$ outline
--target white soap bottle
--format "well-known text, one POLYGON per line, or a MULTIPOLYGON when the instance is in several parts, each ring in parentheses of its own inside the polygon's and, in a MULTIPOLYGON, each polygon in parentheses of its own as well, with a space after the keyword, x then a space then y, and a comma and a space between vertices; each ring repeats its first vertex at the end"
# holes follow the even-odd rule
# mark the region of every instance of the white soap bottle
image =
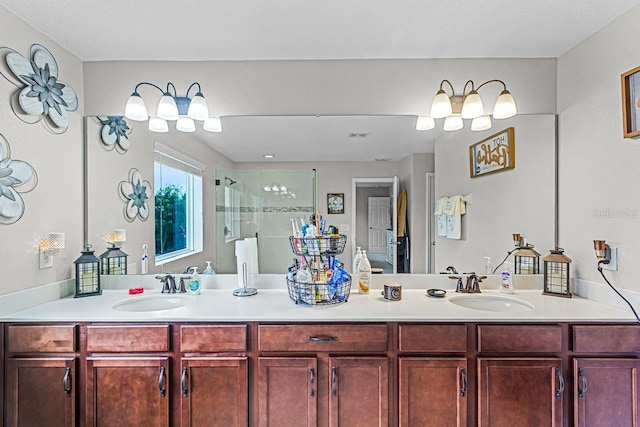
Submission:
POLYGON ((362 250, 362 258, 358 264, 357 278, 359 287, 359 292, 362 294, 369 294, 371 283, 371 267, 370 263, 366 254, 366 250, 362 250))
POLYGON ((194 294, 200 294, 201 286, 201 281, 198 273, 197 272, 197 267, 192 267, 193 272, 189 281, 189 293, 194 294))
POLYGON ((493 274, 492 266, 491 261, 491 257, 487 256, 482 257, 486 259, 485 269, 485 273, 486 275, 490 275, 493 274))
POLYGON ((501 273, 501 285, 500 292, 508 294, 514 294, 513 279, 513 273, 511 269, 509 261, 505 261, 505 266, 501 273))
POLYGON ((211 261, 206 261, 207 266, 206 267, 202 274, 208 275, 212 275, 216 273, 215 272, 211 265, 211 261))
POLYGON ((360 261, 362 258, 362 252, 361 247, 358 246, 357 249, 356 253, 354 257, 352 267, 352 271, 354 276, 357 276, 358 272, 358 265, 360 261))

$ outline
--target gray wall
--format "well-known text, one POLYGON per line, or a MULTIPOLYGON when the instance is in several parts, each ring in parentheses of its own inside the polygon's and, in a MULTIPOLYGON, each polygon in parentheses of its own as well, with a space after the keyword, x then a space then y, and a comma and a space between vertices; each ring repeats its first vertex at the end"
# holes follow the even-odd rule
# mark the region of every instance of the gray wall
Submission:
POLYGON ((640 65, 640 52, 637 48, 637 41, 640 37, 640 29, 637 24, 640 19, 640 7, 636 7, 613 22, 560 57, 558 61, 558 101, 560 156, 560 223, 560 244, 573 260, 572 268, 575 277, 605 284, 597 271, 592 239, 605 239, 612 246, 618 247, 619 271, 608 273, 613 285, 640 292, 640 286, 634 268, 640 257, 640 246, 637 238, 640 233, 640 193, 637 189, 640 182, 640 142, 636 139, 623 139, 622 127, 620 74, 640 65))
POLYGON ((0 295, 73 277, 73 262, 80 254, 82 247, 82 226, 83 210, 82 187, 82 118, 84 102, 83 85, 83 71, 81 61, 57 44, 2 8, 0 8, 0 36, 2 46, 10 47, 22 55, 27 56, 30 45, 34 43, 41 44, 51 51, 58 64, 60 81, 70 85, 76 92, 79 102, 78 111, 70 113, 70 122, 67 132, 61 135, 55 135, 46 130, 42 123, 26 124, 19 120, 11 110, 9 103, 10 94, 17 87, 0 77, 0 131, 9 142, 12 159, 26 161, 36 170, 38 177, 37 187, 29 193, 22 194, 25 206, 24 216, 18 221, 10 225, 0 225, 0 288, 0 295), (64 232, 66 236, 66 247, 54 259, 54 267, 47 269, 39 270, 38 241, 49 232, 64 232))

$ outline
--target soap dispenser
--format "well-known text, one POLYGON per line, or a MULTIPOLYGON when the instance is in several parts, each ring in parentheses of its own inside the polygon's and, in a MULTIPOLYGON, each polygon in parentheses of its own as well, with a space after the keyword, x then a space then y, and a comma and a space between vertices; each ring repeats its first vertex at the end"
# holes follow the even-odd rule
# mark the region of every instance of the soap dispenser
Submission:
POLYGON ((493 273, 492 265, 491 261, 491 257, 487 256, 485 256, 482 258, 486 259, 485 270, 485 274, 488 275, 494 274, 493 273))
POLYGON ((211 261, 206 261, 207 266, 203 272, 203 274, 207 275, 211 275, 215 274, 215 272, 211 265, 211 261))
POLYGON ((200 276, 197 272, 197 267, 192 267, 192 271, 191 278, 189 282, 189 292, 192 294, 200 294, 201 284, 200 276))

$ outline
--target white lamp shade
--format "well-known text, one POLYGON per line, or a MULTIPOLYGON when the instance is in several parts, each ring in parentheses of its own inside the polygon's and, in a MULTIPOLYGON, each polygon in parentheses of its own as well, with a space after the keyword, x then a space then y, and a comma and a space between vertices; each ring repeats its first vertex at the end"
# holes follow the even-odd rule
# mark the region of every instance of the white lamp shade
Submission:
POLYGON ((435 123, 434 118, 428 115, 419 115, 416 122, 416 130, 421 131, 430 130, 435 128, 435 123))
POLYGON ((160 100, 157 109, 157 116, 162 119, 167 120, 178 120, 179 116, 178 109, 175 101, 173 97, 169 94, 164 94, 160 100))
POLYGON ((265 192, 269 192, 271 191, 271 187, 269 185, 265 185, 263 189, 264 189, 265 192))
POLYGON ((285 192, 287 192, 287 187, 283 185, 280 187, 280 191, 285 192))
POLYGON ((185 132, 195 132, 195 124, 193 119, 189 117, 185 116, 180 116, 176 124, 176 128, 178 131, 185 132))
POLYGON ((48 234, 47 241, 48 239, 48 250, 59 250, 65 248, 65 233, 57 232, 53 232, 48 234))
POLYGON ((209 118, 209 114, 208 107, 205 99, 200 92, 191 100, 189 105, 188 112, 188 116, 195 120, 203 121, 209 118))
POLYGON ((443 118, 448 116, 452 114, 452 109, 451 102, 447 94, 443 90, 439 90, 432 103, 431 112, 431 117, 436 118, 443 118))
POLYGON ((474 119, 483 115, 484 113, 484 109, 482 101, 480 95, 473 89, 465 98, 462 109, 461 113, 462 119, 474 119))
POLYGON ((144 121, 148 119, 148 113, 142 97, 138 94, 134 92, 129 98, 125 107, 125 117, 132 120, 137 121, 144 121))
POLYGON ((168 124, 166 120, 156 117, 152 117, 149 119, 149 123, 148 127, 150 131, 155 132, 161 133, 165 133, 169 131, 168 124))
POLYGON ((124 229, 114 229, 110 236, 110 241, 113 243, 125 242, 126 240, 126 230, 124 229))
POLYGON ((460 114, 451 114, 450 116, 446 117, 443 128, 444 131, 455 131, 463 128, 463 122, 462 118, 460 114))
POLYGON ((492 126, 491 120, 490 116, 486 115, 482 115, 482 116, 474 118, 472 121, 471 126, 471 130, 474 131, 481 131, 490 129, 492 126))
POLYGON ((222 127, 221 120, 219 116, 210 116, 204 121, 203 128, 205 131, 214 132, 220 132, 222 131, 222 127))
POLYGON ((497 100, 494 108, 493 117, 496 119, 504 119, 512 117, 517 114, 517 108, 513 97, 508 90, 505 89, 500 95, 497 100))

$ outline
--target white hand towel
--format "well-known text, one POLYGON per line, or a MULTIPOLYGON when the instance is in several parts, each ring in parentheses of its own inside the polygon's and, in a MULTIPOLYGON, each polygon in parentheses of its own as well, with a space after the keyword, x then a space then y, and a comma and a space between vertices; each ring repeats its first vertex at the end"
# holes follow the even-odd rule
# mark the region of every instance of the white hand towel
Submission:
POLYGON ((443 236, 443 237, 447 235, 447 226, 446 217, 444 214, 444 209, 447 202, 449 198, 447 197, 441 197, 436 201, 434 214, 436 218, 437 226, 437 232, 438 236, 443 236))
POLYGON ((461 216, 466 213, 466 207, 461 195, 457 195, 449 198, 444 210, 446 217, 447 228, 446 237, 452 239, 461 239, 461 216))

